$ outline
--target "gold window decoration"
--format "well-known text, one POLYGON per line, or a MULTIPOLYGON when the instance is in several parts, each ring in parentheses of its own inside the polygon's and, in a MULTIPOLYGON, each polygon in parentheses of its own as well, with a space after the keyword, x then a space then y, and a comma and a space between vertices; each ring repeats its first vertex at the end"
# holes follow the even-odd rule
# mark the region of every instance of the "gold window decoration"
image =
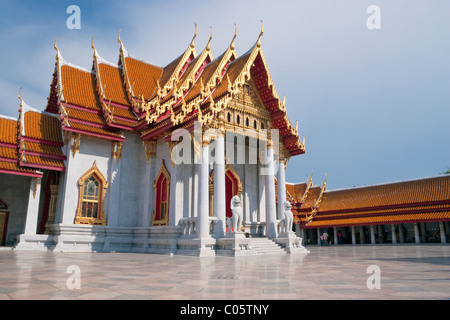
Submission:
POLYGON ((77 212, 75 220, 75 224, 102 225, 106 225, 106 221, 104 211, 104 199, 108 183, 100 171, 95 161, 92 167, 78 179, 79 189, 79 200, 77 212))
POLYGON ((155 203, 152 218, 152 226, 168 226, 169 211, 170 189, 170 175, 167 169, 163 160, 161 167, 154 183, 155 196, 154 203, 155 203))

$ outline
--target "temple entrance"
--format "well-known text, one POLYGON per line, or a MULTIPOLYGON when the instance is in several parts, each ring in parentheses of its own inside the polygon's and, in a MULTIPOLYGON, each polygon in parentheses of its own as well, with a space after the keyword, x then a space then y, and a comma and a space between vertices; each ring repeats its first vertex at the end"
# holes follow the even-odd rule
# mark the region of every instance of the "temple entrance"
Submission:
POLYGON ((6 238, 7 223, 8 221, 9 212, 7 211, 8 207, 7 206, 4 202, 0 200, 0 246, 4 246, 6 238))
POLYGON ((226 207, 226 216, 227 218, 232 216, 231 208, 230 206, 232 197, 236 195, 240 196, 243 191, 242 183, 238 175, 234 169, 230 166, 227 166, 225 174, 225 183, 226 195, 225 199, 226 207))
MULTIPOLYGON (((225 171, 225 195, 226 219, 232 216, 231 208, 230 206, 232 197, 236 195, 240 196, 243 191, 243 187, 242 182, 238 175, 231 165, 227 165, 225 171)), ((214 170, 210 177, 210 188, 209 192, 210 196, 210 216, 214 216, 214 190, 213 186, 214 180, 214 170)))

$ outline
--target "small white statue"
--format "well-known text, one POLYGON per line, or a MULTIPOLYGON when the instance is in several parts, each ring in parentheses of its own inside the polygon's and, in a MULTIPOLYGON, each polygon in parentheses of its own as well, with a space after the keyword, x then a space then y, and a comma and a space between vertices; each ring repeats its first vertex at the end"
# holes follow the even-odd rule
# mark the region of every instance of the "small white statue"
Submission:
POLYGON ((289 201, 285 201, 284 204, 284 215, 285 219, 284 224, 286 234, 287 233, 292 232, 293 222, 293 214, 291 210, 292 207, 289 201))
MULTIPOLYGON (((232 223, 231 225, 234 231, 235 232, 239 232, 242 221, 242 216, 243 216, 242 212, 241 203, 239 196, 236 195, 232 197, 231 202, 231 207, 232 215, 231 219, 232 223)), ((229 231, 231 231, 230 226, 229 227, 229 231)))

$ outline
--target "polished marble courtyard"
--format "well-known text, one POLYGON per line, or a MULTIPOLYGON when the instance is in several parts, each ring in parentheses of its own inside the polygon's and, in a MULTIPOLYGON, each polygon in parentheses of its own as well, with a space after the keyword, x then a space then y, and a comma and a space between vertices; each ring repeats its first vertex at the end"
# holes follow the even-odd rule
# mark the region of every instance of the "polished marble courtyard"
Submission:
POLYGON ((84 300, 100 299, 105 300, 151 300, 155 299, 174 300, 242 300, 331 299, 335 300, 346 299, 450 299, 450 245, 355 245, 337 246, 307 246, 311 253, 305 256, 289 255, 279 255, 240 257, 213 257, 207 258, 131 253, 67 253, 24 251, 13 251, 7 248, 0 248, 0 300, 51 300, 79 299, 84 300), (379 273, 368 270, 369 266, 377 266, 379 273), (377 281, 379 288, 370 288, 377 281))

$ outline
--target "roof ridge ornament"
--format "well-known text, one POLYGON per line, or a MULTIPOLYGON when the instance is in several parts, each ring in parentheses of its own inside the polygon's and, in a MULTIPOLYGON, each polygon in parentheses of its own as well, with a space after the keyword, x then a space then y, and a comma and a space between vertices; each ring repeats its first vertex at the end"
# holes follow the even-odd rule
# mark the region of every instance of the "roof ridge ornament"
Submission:
POLYGON ((94 42, 95 34, 94 34, 91 40, 91 46, 94 51, 94 57, 98 56, 97 55, 97 51, 94 45, 94 42))
POLYGON ((235 32, 233 38, 231 42, 230 47, 231 50, 235 50, 235 46, 234 42, 237 36, 237 25, 235 22, 234 26, 235 24, 235 32))
POLYGON ((210 37, 207 44, 206 49, 207 51, 211 51, 210 43, 212 39, 213 35, 212 29, 212 25, 210 28, 210 37))
POLYGON ((24 101, 22 97, 21 96, 21 91, 22 87, 20 87, 18 93, 18 99, 21 101, 20 106, 22 109, 24 101))
POLYGON ((118 41, 121 46, 122 47, 123 47, 123 43, 122 43, 120 35, 122 30, 123 29, 119 29, 118 34, 118 41))
POLYGON ((197 23, 195 23, 195 32, 190 44, 190 45, 191 48, 195 48, 195 44, 194 41, 197 36, 197 23))
POLYGON ((59 60, 61 57, 60 51, 58 47, 57 46, 57 41, 58 37, 56 37, 54 43, 54 48, 57 52, 57 54, 56 58, 59 60))
POLYGON ((264 33, 264 23, 262 19, 261 21, 262 25, 261 27, 261 31, 258 37, 257 44, 256 44, 258 48, 261 46, 261 42, 260 40, 264 33))

